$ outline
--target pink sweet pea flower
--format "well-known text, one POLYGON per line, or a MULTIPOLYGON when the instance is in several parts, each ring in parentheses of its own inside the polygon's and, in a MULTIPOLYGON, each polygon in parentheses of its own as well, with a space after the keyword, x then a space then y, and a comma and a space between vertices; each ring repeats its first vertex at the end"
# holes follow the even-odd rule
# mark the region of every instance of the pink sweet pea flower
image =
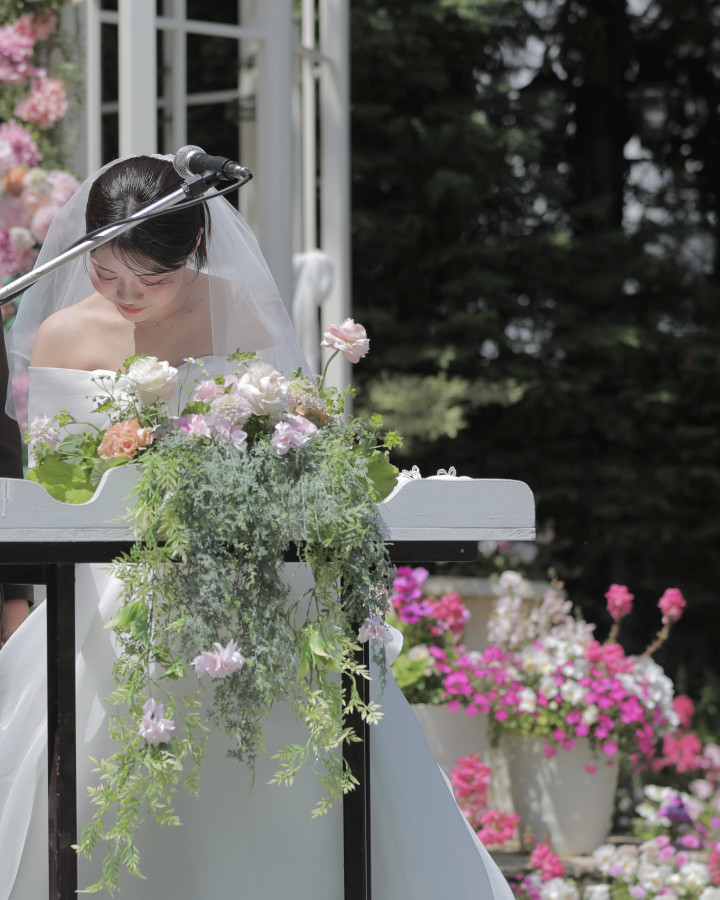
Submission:
POLYGON ((686 602, 680 590, 676 588, 668 588, 664 593, 658 602, 658 606, 663 614, 663 623, 669 623, 678 621, 681 617, 686 604, 686 602))
POLYGON ((348 361, 354 364, 367 354, 369 349, 369 341, 365 328, 351 318, 347 318, 341 324, 328 326, 323 333, 323 339, 320 346, 341 351, 348 361))
POLYGON ((380 618, 379 616, 375 615, 366 618, 358 630, 358 639, 361 643, 365 643, 369 640, 387 643, 392 640, 392 634, 390 630, 380 618))
POLYGON ((224 647, 218 642, 213 643, 214 651, 205 651, 191 661, 198 675, 207 674, 214 678, 221 678, 231 674, 242 666, 245 661, 234 640, 230 640, 228 644, 224 647))
POLYGON ((164 717, 164 705, 156 703, 155 699, 149 698, 143 706, 143 716, 137 731, 149 745, 153 746, 167 742, 170 738, 170 734, 175 728, 173 720, 164 717))
POLYGON ((617 622, 631 612, 634 596, 630 593, 625 585, 611 584, 609 589, 605 595, 607 602, 607 609, 613 620, 617 622))

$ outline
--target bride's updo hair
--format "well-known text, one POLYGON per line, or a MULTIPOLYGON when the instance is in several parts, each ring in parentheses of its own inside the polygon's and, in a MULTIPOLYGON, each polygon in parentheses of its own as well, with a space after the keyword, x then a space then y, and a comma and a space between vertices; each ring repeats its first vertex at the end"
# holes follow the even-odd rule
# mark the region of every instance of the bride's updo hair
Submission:
MULTIPOLYGON (((144 273, 157 274, 180 269, 194 253, 194 268, 202 269, 207 263, 206 237, 210 228, 209 212, 204 202, 184 209, 179 204, 171 212, 142 221, 112 240, 111 245, 114 255, 131 268, 141 267, 144 273)), ((183 180, 168 160, 143 155, 126 158, 111 166, 93 182, 88 195, 85 217, 88 232, 110 225, 165 197, 182 184, 183 180)))

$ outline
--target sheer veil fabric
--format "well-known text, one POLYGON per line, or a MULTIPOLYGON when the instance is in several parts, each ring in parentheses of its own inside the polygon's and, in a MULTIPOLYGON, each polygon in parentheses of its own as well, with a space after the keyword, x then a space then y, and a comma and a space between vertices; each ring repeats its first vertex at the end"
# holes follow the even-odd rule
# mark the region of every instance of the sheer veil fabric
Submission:
MULTIPOLYGON (((212 326, 213 355, 224 358, 233 351, 256 352, 261 358, 289 376, 297 367, 307 371, 307 365, 297 337, 274 280, 252 231, 238 211, 223 197, 213 197, 211 191, 207 196, 210 224, 207 242, 207 271, 211 277, 209 283, 212 326)), ((24 374, 28 368, 35 336, 41 323, 55 312, 79 302, 95 292, 89 277, 87 254, 83 254, 38 281, 25 292, 12 328, 8 335, 8 356, 16 387, 27 383, 24 374)), ((110 163, 82 183, 76 193, 54 218, 35 265, 48 263, 86 234, 85 209, 90 188, 95 178, 114 163, 110 163)), ((14 416, 13 391, 8 392, 7 411, 14 416)), ((172 156, 162 157, 172 162, 172 156)))
MULTIPOLYGON (((313 821, 310 812, 322 793, 318 780, 307 767, 290 790, 266 784, 277 768, 277 761, 262 755, 253 781, 245 766, 226 756, 227 739, 215 730, 211 735, 200 777, 198 798, 180 790, 175 807, 183 824, 179 829, 145 822, 138 837, 146 882, 128 875, 122 882, 122 900, 199 900, 208 896, 241 896, 246 900, 274 900, 285 895, 304 900, 342 900, 342 807, 336 803, 328 815, 313 821)), ((371 730, 373 900, 513 900, 507 882, 460 812, 444 776, 432 756, 419 723, 389 671, 380 700, 384 716, 371 730)), ((42 601, 0 652, 0 900, 41 900, 48 895, 47 844, 47 743, 46 724, 45 605, 42 601)), ((253 351, 288 375, 305 361, 271 275, 248 226, 225 199, 210 201, 212 222, 208 252, 214 349, 207 366, 220 375, 226 354, 236 349, 253 351)), ((115 651, 111 631, 103 626, 119 607, 120 586, 107 565, 76 567, 77 735, 78 809, 80 828, 91 814, 86 787, 97 782, 90 757, 101 759, 114 751, 109 735, 111 672, 115 651)), ((27 291, 13 329, 12 352, 16 375, 27 369, 37 327, 48 315, 93 293, 84 260, 75 260, 27 291)), ((30 418, 69 409, 82 421, 90 421, 93 372, 70 369, 30 368, 30 418)), ((88 181, 56 218, 39 260, 50 259, 83 234, 88 181)), ((264 730, 269 752, 301 738, 292 711, 280 704, 271 711, 264 730)), ((80 858, 80 888, 97 879, 104 851, 101 846, 91 864, 80 858)), ((299 580, 297 590, 302 594, 306 576, 299 568, 287 575, 299 580)))

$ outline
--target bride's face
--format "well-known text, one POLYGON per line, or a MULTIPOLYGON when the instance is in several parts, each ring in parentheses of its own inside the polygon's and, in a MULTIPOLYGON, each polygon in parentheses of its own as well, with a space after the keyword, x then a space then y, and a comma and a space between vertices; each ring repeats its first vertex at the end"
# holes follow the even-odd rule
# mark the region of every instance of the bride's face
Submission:
POLYGON ((160 274, 152 274, 142 271, 142 266, 131 268, 119 260, 107 244, 91 252, 89 270, 91 282, 98 293, 113 304, 124 319, 137 323, 157 323, 178 311, 187 299, 190 289, 189 270, 185 267, 160 274))

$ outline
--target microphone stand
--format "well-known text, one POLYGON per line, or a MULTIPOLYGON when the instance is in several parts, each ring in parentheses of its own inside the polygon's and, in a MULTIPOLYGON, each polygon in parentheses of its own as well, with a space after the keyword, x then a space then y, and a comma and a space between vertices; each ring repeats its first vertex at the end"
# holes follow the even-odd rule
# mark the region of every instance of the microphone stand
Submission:
POLYGON ((0 307, 20 294, 43 277, 75 258, 113 239, 136 225, 140 221, 175 205, 183 200, 197 198, 220 181, 219 173, 208 171, 187 181, 164 197, 137 211, 120 223, 108 226, 100 231, 91 238, 87 236, 62 252, 51 260, 39 266, 0 289, 0 307))

